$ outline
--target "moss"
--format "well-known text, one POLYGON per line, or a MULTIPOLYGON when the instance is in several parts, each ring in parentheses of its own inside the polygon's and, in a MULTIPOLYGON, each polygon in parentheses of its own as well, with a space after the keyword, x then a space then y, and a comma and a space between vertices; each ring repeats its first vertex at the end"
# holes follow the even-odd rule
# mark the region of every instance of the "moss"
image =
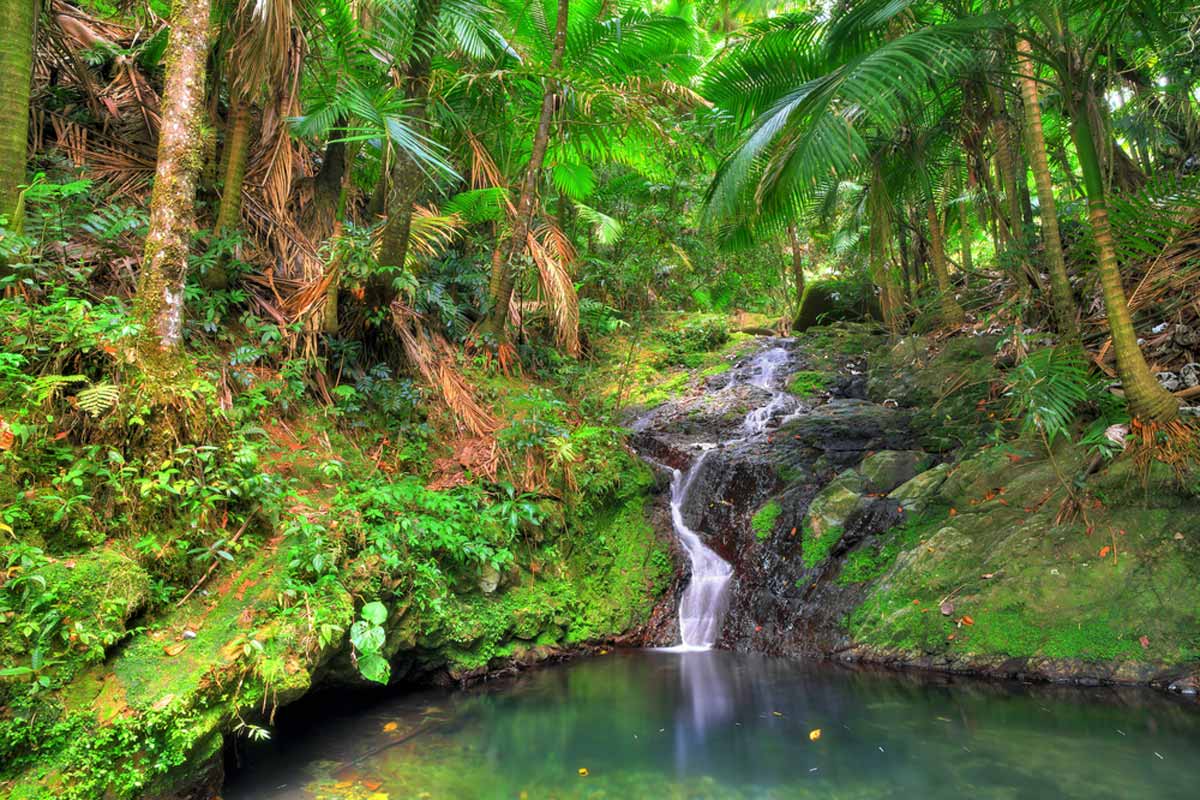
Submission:
POLYGON ((780 503, 776 500, 771 500, 752 516, 751 527, 757 539, 764 540, 770 536, 782 511, 780 503))
POLYGON ((828 384, 828 376, 823 373, 814 371, 801 371, 793 374, 789 380, 788 389, 790 393, 799 397, 808 397, 824 391, 828 384))
POLYGON ((842 527, 832 526, 819 536, 814 535, 810 528, 805 526, 803 533, 803 541, 802 562, 807 569, 814 568, 826 560, 835 544, 839 541, 842 535, 842 527))
POLYGON ((901 524, 877 536, 875 540, 852 552, 846 558, 837 579, 838 585, 847 586, 873 581, 883 575, 893 564, 901 552, 914 548, 945 519, 947 510, 943 507, 928 510, 923 514, 911 517, 901 524))

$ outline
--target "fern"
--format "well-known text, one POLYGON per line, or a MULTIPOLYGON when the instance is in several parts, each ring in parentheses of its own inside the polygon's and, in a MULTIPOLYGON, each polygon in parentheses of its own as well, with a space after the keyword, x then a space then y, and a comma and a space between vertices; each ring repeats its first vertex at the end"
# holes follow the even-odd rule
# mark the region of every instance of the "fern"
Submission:
POLYGON ((32 384, 29 390, 36 404, 44 404, 51 401, 63 387, 88 381, 87 377, 80 375, 67 375, 52 374, 39 376, 32 384))
POLYGON ((77 397, 78 407, 95 418, 115 407, 119 399, 120 393, 119 386, 106 382, 102 382, 93 385, 78 393, 77 397))
POLYGON ((1067 435, 1081 405, 1089 399, 1090 376, 1088 362, 1078 347, 1055 347, 1034 351, 1012 371, 1012 380, 1007 393, 1013 400, 1015 414, 1022 418, 1022 431, 1027 432, 1036 430, 1044 434, 1048 442, 1052 443, 1059 435, 1067 435))

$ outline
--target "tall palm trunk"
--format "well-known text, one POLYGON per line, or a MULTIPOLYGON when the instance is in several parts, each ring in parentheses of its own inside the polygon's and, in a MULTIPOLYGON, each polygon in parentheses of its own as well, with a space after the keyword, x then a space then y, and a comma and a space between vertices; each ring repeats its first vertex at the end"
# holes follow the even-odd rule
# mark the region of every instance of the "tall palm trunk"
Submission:
POLYGON ((885 325, 893 337, 898 335, 904 322, 904 315, 900 291, 896 284, 890 257, 891 233, 893 223, 894 209, 880 168, 877 163, 867 192, 867 212, 871 223, 868 230, 869 263, 872 278, 878 288, 881 314, 885 325))
POLYGON ((161 115, 162 121, 158 149, 156 175, 152 194, 149 226, 134 313, 146 327, 143 349, 145 355, 156 337, 158 349, 165 351, 177 349, 182 337, 184 293, 189 245, 195 217, 194 209, 197 177, 200 165, 201 132, 204 116, 205 74, 209 37, 210 0, 177 1, 173 5, 161 115))
POLYGON ((793 277, 795 288, 796 311, 798 316, 802 309, 805 287, 805 278, 803 264, 803 255, 804 251, 799 239, 797 228, 795 224, 790 224, 787 229, 791 247, 793 277))
MULTIPOLYGON (((0 0, 0 17, 5 20, 6 31, 0 38, 0 105, 4 115, 0 125, 0 216, 12 218, 17 207, 20 187, 26 181, 27 149, 29 122, 29 109, 36 20, 40 3, 33 0, 0 0)), ((10 223, 14 228, 19 226, 19 220, 11 219, 10 223)))
POLYGON ((1042 237, 1046 253, 1046 263, 1049 274, 1056 327, 1062 336, 1069 339, 1077 339, 1079 335, 1074 296, 1068 279, 1058 223, 1056 203, 1045 145, 1034 65, 1031 55, 1032 48, 1028 40, 1020 39, 1018 43, 1020 79, 1024 110, 1027 150, 1034 175, 1042 224, 1042 237))
POLYGON ((965 287, 970 279, 970 275, 973 271, 972 239, 969 215, 966 202, 961 196, 957 204, 960 232, 960 244, 962 268, 965 287))
MULTIPOLYGON (((222 192, 214 228, 216 234, 221 235, 237 228, 240 224, 243 190, 249 153, 251 115, 249 105, 235 95, 237 90, 232 90, 235 96, 231 99, 225 145, 221 159, 222 192)), ((204 288, 218 290, 227 288, 229 282, 226 259, 223 255, 201 278, 204 288)))
MULTIPOLYGON (((390 185, 386 197, 387 220, 381 235, 379 262, 382 266, 403 268, 410 244, 413 209, 423 184, 424 173, 414 159, 406 153, 398 153, 393 166, 390 185)), ((412 126, 419 134, 426 127, 428 83, 431 72, 431 50, 427 47, 417 47, 406 68, 406 97, 410 101, 412 126)), ((422 31, 431 31, 436 24, 441 0, 429 0, 423 7, 418 23, 417 40, 421 38, 422 31)))
MULTIPOLYGON (((526 243, 534 212, 538 182, 548 145, 557 89, 556 81, 546 81, 538 126, 536 130, 530 159, 524 178, 513 225, 512 237, 506 258, 496 263, 491 276, 489 290, 492 303, 485 329, 496 336, 502 335, 508 315, 514 283, 514 263, 526 247, 526 243)), ((558 0, 556 27, 550 69, 551 73, 560 70, 563 60, 570 0, 558 0)))
POLYGON ((962 324, 964 313, 954 296, 953 289, 948 272, 945 255, 943 232, 938 211, 934 202, 930 201, 927 208, 930 235, 931 265, 938 288, 942 321, 948 326, 956 326, 962 324))
POLYGON ((1132 416, 1142 419, 1160 422, 1170 421, 1178 415, 1179 401, 1159 384, 1140 350, 1122 282, 1106 205, 1104 181, 1090 120, 1090 97, 1075 97, 1072 118, 1072 133, 1084 179, 1088 205, 1089 218, 1097 251, 1100 281, 1118 370, 1132 416))
POLYGON ((214 230, 219 233, 237 227, 240 221, 243 188, 245 179, 250 139, 251 114, 249 105, 239 98, 234 98, 231 103, 229 120, 227 124, 226 151, 223 161, 222 194, 214 230))

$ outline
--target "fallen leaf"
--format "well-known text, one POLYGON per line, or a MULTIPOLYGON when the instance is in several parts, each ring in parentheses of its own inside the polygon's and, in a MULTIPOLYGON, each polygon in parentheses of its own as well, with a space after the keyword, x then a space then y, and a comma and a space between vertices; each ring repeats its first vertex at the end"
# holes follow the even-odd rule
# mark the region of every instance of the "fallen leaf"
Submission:
POLYGON ((994 577, 994 573, 987 573, 980 576, 984 579, 990 580, 994 577))
POLYGON ((968 615, 964 615, 960 620, 962 624, 970 626, 974 624, 973 618, 968 615))
POLYGON ((188 642, 179 642, 164 647, 164 652, 167 656, 174 657, 181 653, 187 646, 188 642))
POLYGON ((382 786, 382 782, 374 780, 363 780, 363 785, 367 790, 372 791, 378 790, 382 786))
POLYGON ((578 769, 578 775, 581 777, 587 777, 589 774, 589 769, 582 767, 578 769))
POLYGON ((398 722, 393 721, 386 723, 383 727, 383 732, 392 732, 398 730, 398 722))
POLYGON ((1138 640, 1141 646, 1145 649, 1149 647, 1150 642, 1147 636, 1143 635, 1138 640))
POLYGON ((1099 557, 1103 559, 1107 557, 1111 550, 1111 547, 1106 545, 1100 549, 1099 553, 1099 557))
POLYGON ((810 741, 816 741, 821 738, 822 730, 818 728, 810 731, 809 736, 810 741))
POLYGON ((919 599, 915 599, 912 601, 913 605, 918 605, 920 604, 920 600, 919 599))
POLYGON ((1180 541, 1184 539, 1185 538, 1182 532, 1176 532, 1173 538, 1178 541, 1180 541))
POLYGON ((956 638, 956 634, 952 633, 947 636, 947 641, 952 641, 956 638))
POLYGON ((949 516, 954 517, 952 516, 956 516, 958 512, 957 512, 956 508, 951 508, 949 511, 949 516))

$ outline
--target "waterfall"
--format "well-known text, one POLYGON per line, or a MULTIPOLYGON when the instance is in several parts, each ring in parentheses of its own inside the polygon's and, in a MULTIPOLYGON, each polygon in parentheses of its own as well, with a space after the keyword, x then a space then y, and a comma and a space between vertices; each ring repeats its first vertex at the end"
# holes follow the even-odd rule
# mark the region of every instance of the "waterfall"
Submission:
POLYGON ((732 576, 732 567, 703 543, 698 534, 687 525, 683 517, 683 508, 694 480, 710 451, 705 450, 691 466, 686 474, 677 469, 673 470, 670 505, 675 532, 689 556, 692 567, 691 579, 682 596, 679 612, 679 620, 682 649, 710 649, 715 642, 720 632, 725 610, 728 584, 732 576))
MULTIPOLYGON (((710 650, 720 635, 728 602, 728 591, 733 572, 731 565, 705 545, 699 534, 687 525, 683 512, 694 483, 714 445, 699 445, 701 452, 686 472, 676 469, 672 470, 670 506, 674 530, 689 557, 692 566, 691 579, 682 596, 679 609, 679 625, 682 644, 676 650, 710 650)), ((797 411, 799 404, 795 397, 780 389, 776 373, 789 362, 790 355, 784 347, 774 346, 759 352, 750 363, 747 376, 739 382, 771 392, 767 402, 748 413, 740 429, 740 436, 730 439, 726 444, 743 441, 764 435, 768 427, 778 418, 786 419, 797 411)))

